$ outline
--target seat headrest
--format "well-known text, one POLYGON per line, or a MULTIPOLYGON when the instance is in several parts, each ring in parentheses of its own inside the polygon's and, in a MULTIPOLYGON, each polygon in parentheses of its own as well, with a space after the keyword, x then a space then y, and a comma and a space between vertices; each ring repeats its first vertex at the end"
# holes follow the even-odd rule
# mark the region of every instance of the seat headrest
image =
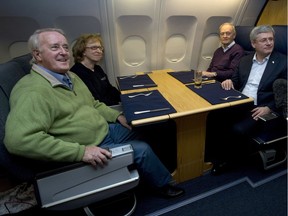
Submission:
POLYGON ((254 27, 255 26, 235 26, 236 34, 235 42, 238 44, 247 52, 247 51, 250 52, 254 51, 254 49, 251 44, 250 39, 250 33, 254 27))
POLYGON ((275 25, 271 27, 273 27, 275 32, 275 42, 274 49, 279 52, 285 55, 287 55, 287 25, 275 25))
POLYGON ((22 67, 23 71, 27 74, 30 72, 32 65, 31 63, 32 57, 31 53, 26 54, 21 56, 16 57, 9 61, 16 62, 22 67))

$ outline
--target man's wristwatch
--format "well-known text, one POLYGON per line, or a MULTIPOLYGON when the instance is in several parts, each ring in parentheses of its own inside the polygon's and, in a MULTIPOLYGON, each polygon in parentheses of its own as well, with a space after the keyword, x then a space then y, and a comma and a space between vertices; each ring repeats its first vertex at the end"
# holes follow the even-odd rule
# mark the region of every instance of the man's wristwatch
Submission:
POLYGON ((217 75, 217 73, 215 72, 213 72, 213 76, 216 77, 217 75))

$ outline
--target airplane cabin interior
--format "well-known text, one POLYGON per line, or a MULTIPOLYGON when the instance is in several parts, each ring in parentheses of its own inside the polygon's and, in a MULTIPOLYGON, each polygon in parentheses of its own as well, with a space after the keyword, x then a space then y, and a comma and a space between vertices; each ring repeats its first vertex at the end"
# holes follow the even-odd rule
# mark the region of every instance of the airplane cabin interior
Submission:
MULTIPOLYGON (((0 91, 1 105, 0 162, 0 201, 1 205, 6 191, 10 190, 17 185, 11 177, 11 173, 23 180, 31 177, 30 173, 21 172, 27 168, 19 166, 8 156, 4 145, 5 123, 9 109, 9 95, 16 82, 30 71, 31 66, 27 63, 31 57, 27 46, 29 37, 36 29, 52 27, 62 29, 65 33, 68 40, 70 53, 76 40, 80 35, 88 33, 97 33, 101 35, 105 48, 104 57, 99 63, 107 75, 112 85, 118 86, 117 77, 164 70, 175 71, 206 70, 210 64, 214 51, 221 45, 219 41, 219 26, 223 23, 229 22, 234 24, 239 34, 236 42, 253 52, 251 48, 248 33, 244 29, 251 29, 258 25, 267 24, 275 27, 276 39, 275 48, 287 56, 287 0, 205 0, 201 1, 191 0, 63 0, 54 1, 42 0, 2 0, 0 10, 0 91), (9 164, 5 169, 4 163, 9 164), (11 76, 6 78, 11 71, 11 76)), ((112 150, 117 156, 109 169, 92 174, 91 166, 80 163, 69 164, 66 171, 59 169, 39 175, 35 178, 37 203, 43 208, 60 211, 83 207, 86 215, 95 215, 86 206, 134 189, 138 186, 141 179, 136 169, 130 169, 133 159, 133 151, 129 145, 121 149, 116 148, 112 150)), ((161 136, 167 136, 171 145, 171 150, 165 150, 165 142, 155 147, 155 151, 174 176, 176 182, 183 183, 187 181, 192 181, 207 174, 212 165, 204 163, 205 131, 204 120, 211 109, 207 108, 202 112, 197 111, 185 112, 169 120, 169 128, 165 134, 158 134, 157 141, 161 140, 161 136), (189 147, 191 142, 196 142, 198 146, 189 147), (190 123, 192 128, 184 129, 190 123), (192 138, 199 134, 202 138, 192 138), (184 143, 180 148, 178 142, 184 143), (189 152, 196 149, 197 153, 189 152), (190 117, 185 118, 189 113, 190 117)), ((268 170, 286 162, 286 157, 277 164, 270 164, 269 157, 276 153, 272 150, 261 154, 262 160, 265 161, 264 168, 268 170)), ((145 203, 138 205, 133 196, 132 212, 126 215, 162 215, 161 210, 142 214, 140 210, 134 212, 137 205, 143 207, 145 203)), ((156 130, 166 118, 153 125, 148 121, 148 131, 156 130)), ((287 131, 279 137, 279 133, 274 140, 287 142, 287 131)), ((267 144, 262 135, 254 139, 261 146, 267 144)), ((0 215, 10 215, 4 205, 0 209, 0 215)), ((71 53, 70 58, 70 66, 75 62, 71 53)), ((287 179, 287 166, 284 172, 287 179)), ((207 102, 203 102, 203 106, 207 106, 207 102)))

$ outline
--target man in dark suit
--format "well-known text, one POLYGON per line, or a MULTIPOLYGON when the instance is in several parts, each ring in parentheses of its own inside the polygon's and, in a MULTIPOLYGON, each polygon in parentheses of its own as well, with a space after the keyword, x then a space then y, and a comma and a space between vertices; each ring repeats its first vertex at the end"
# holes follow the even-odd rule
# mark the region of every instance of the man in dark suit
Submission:
POLYGON ((236 155, 243 157, 243 152, 246 152, 249 147, 249 141, 251 136, 263 127, 263 122, 258 118, 272 112, 281 114, 280 110, 278 110, 275 104, 273 89, 273 82, 280 78, 287 79, 287 56, 281 54, 273 50, 274 48, 274 29, 270 26, 265 25, 255 27, 250 34, 250 38, 251 44, 255 50, 255 53, 242 57, 237 68, 231 79, 226 80, 221 83, 222 87, 227 90, 233 88, 254 99, 254 103, 251 106, 239 109, 235 108, 230 108, 212 113, 208 116, 206 151, 205 160, 213 162, 212 174, 216 175, 222 173, 227 166, 227 162, 235 160, 236 155), (219 127, 220 120, 224 126, 219 127))

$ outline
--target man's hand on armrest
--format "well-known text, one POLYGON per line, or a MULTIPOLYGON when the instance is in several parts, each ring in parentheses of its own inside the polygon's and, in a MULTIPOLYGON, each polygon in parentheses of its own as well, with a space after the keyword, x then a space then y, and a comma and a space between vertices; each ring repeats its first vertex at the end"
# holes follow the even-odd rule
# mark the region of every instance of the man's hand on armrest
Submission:
POLYGON ((271 109, 267 106, 263 107, 258 107, 254 108, 251 112, 252 112, 252 117, 254 120, 258 120, 260 117, 271 113, 271 109))
POLYGON ((108 159, 111 159, 112 157, 112 153, 109 151, 103 148, 96 146, 86 146, 85 149, 84 155, 82 159, 83 162, 89 163, 96 167, 98 165, 103 166, 108 163, 108 159))

